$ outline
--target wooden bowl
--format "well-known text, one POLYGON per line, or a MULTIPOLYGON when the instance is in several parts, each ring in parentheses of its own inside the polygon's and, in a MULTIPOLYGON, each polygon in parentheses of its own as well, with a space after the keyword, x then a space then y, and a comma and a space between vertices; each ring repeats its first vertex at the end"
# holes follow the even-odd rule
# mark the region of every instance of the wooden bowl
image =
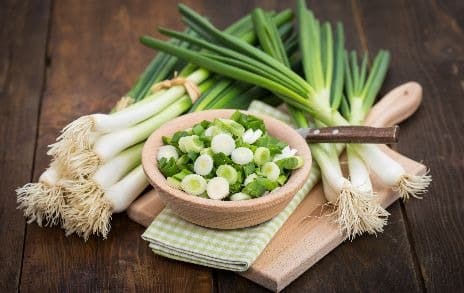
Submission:
POLYGON ((163 202, 177 215, 190 222, 206 227, 222 229, 233 229, 253 226, 264 222, 274 217, 286 207, 297 191, 301 189, 309 174, 312 160, 309 148, 305 140, 294 130, 283 122, 264 115, 255 115, 263 119, 269 134, 285 142, 298 151, 298 155, 303 158, 304 164, 301 168, 294 170, 286 184, 279 189, 265 196, 249 200, 235 201, 222 201, 194 196, 169 186, 165 178, 158 169, 156 157, 159 147, 163 145, 162 136, 171 136, 177 131, 189 128, 203 120, 211 121, 217 118, 229 118, 236 110, 208 110, 184 115, 165 124, 153 133, 145 143, 142 154, 142 164, 149 181, 158 192, 163 202))

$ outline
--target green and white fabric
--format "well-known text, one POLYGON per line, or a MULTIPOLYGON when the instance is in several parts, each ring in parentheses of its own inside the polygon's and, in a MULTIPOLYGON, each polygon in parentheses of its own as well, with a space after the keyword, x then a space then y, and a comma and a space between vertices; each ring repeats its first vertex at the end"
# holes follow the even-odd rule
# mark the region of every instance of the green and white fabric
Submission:
MULTIPOLYGON (((175 215, 171 210, 167 208, 161 212, 143 234, 142 238, 150 243, 149 245, 155 253, 170 258, 215 268, 236 271, 245 271, 250 267, 291 214, 320 179, 320 170, 314 163, 309 176, 303 188, 299 191, 285 209, 274 218, 269 221, 253 227, 233 230, 219 230, 201 227, 186 221, 175 215)), ((266 114, 285 121, 286 115, 261 102, 253 102, 249 109, 252 112, 266 114), (277 118, 275 112, 279 113, 277 118)))

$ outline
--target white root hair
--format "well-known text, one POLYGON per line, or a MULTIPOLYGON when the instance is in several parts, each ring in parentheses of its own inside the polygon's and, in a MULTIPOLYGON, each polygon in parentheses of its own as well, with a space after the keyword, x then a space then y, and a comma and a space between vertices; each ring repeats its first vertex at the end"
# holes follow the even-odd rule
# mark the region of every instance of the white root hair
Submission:
POLYGON ((75 120, 62 129, 61 134, 57 137, 56 142, 50 145, 47 154, 53 157, 57 160, 63 163, 67 162, 68 159, 74 155, 84 150, 90 149, 92 144, 91 137, 95 124, 93 117, 89 115, 83 116, 75 120))
POLYGON ((67 207, 63 212, 63 216, 64 220, 62 226, 65 230, 67 236, 75 233, 86 241, 91 234, 100 235, 106 239, 111 227, 110 223, 113 210, 113 206, 105 197, 105 191, 96 183, 92 180, 84 179, 67 181, 66 187, 68 191, 66 198, 67 207))
POLYGON ((387 220, 390 213, 383 208, 377 201, 377 197, 373 193, 367 192, 360 192, 350 185, 343 187, 336 202, 333 205, 335 210, 329 214, 335 217, 335 221, 340 227, 341 233, 351 240, 364 233, 375 234, 383 232, 383 227, 387 224, 387 220))
POLYGON ((396 193, 397 191, 404 202, 410 199, 410 197, 421 199, 423 198, 421 195, 427 192, 429 186, 432 181, 432 176, 428 173, 430 173, 428 169, 424 175, 416 175, 406 174, 402 175, 396 185, 392 188, 396 193))
POLYGON ((79 178, 87 176, 95 173, 100 165, 101 161, 100 157, 92 150, 84 150, 79 153, 77 153, 69 157, 66 162, 66 170, 72 178, 79 178))
POLYGON ((16 189, 17 197, 18 209, 23 210, 23 213, 29 224, 35 222, 41 227, 44 226, 52 226, 57 224, 60 222, 61 216, 65 206, 64 195, 63 197, 64 189, 59 185, 51 185, 41 182, 31 183, 26 184, 22 187, 16 189))

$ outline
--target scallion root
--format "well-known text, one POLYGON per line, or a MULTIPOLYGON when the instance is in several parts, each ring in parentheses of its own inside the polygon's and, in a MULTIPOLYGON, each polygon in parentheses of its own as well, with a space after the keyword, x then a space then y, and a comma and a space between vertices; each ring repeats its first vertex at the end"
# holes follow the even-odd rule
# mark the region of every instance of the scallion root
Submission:
POLYGON ((59 181, 55 182, 47 182, 44 180, 39 180, 39 182, 26 184, 22 187, 16 189, 18 208, 22 210, 29 224, 35 222, 41 227, 44 226, 52 226, 58 224, 60 221, 62 212, 65 206, 64 193, 65 191, 59 181))
POLYGON ((111 203, 104 197, 105 191, 96 183, 92 180, 82 179, 69 181, 66 184, 66 188, 69 192, 66 197, 67 205, 63 215, 64 220, 63 225, 67 235, 75 233, 87 241, 91 234, 101 235, 106 238, 110 228, 111 215, 113 211, 111 203))
POLYGON ((72 154, 87 149, 91 148, 91 139, 95 121, 92 116, 88 115, 87 116, 83 116, 75 120, 62 129, 60 136, 58 136, 57 141, 53 144, 49 146, 50 148, 47 153, 49 155, 60 160, 67 158, 72 154))
POLYGON ((421 199, 424 198, 421 195, 427 192, 429 186, 433 178, 429 174, 429 169, 424 175, 416 175, 406 174, 402 175, 396 185, 392 188, 396 193, 397 191, 404 202, 410 199, 410 197, 421 199))
POLYGON ((95 173, 102 162, 100 158, 94 151, 90 150, 85 150, 75 154, 66 160, 66 170, 72 177, 77 178, 87 176, 95 173))
POLYGON ((375 196, 371 193, 360 192, 351 186, 345 186, 341 191, 337 200, 334 205, 335 210, 330 214, 335 216, 335 221, 340 227, 341 233, 351 240, 364 233, 375 234, 383 232, 383 228, 387 223, 387 219, 390 214, 378 203, 375 196))

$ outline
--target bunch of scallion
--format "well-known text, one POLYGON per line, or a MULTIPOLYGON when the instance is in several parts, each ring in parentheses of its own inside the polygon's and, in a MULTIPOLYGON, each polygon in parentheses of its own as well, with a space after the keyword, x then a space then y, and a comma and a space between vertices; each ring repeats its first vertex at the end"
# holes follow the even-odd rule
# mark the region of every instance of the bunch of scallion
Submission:
MULTIPOLYGON (((311 115, 314 124, 332 126, 359 124, 371 106, 383 81, 388 64, 388 54, 383 51, 376 57, 367 77, 367 60, 359 67, 355 57, 350 57, 351 61, 345 66, 345 61, 341 29, 337 28, 335 47, 332 40, 332 31, 329 24, 320 25, 311 12, 306 9, 304 1, 299 1, 298 8, 300 29, 299 36, 304 71, 306 80, 289 68, 288 63, 282 53, 281 45, 276 45, 277 38, 272 38, 267 42, 260 44, 263 51, 246 43, 235 37, 214 27, 208 20, 191 10, 185 9, 181 11, 189 26, 199 37, 192 37, 184 33, 163 28, 159 29, 161 33, 204 49, 196 53, 147 36, 141 37, 141 42, 147 46, 181 58, 224 76, 264 88, 272 92, 286 103, 299 126, 307 126, 306 115, 311 115), (342 100, 341 92, 345 78, 347 96, 346 100, 342 100), (339 103, 343 103, 342 109, 345 116, 338 111, 339 103), (346 72, 343 77, 343 66, 346 72)), ((320 145, 312 146, 313 155, 322 171, 327 199, 336 207, 337 222, 341 225, 342 233, 351 238, 364 232, 373 233, 381 231, 388 213, 379 206, 368 183, 364 180, 369 177, 367 170, 372 170, 384 183, 399 193, 402 198, 417 197, 426 191, 432 178, 427 174, 418 176, 409 174, 395 161, 374 145, 363 144, 349 146, 350 181, 343 176, 338 159, 339 154, 343 147, 320 145)), ((264 35, 273 31, 263 22, 259 23, 260 14, 255 17, 255 29, 260 36, 260 30, 265 30, 264 35)))
MULTIPOLYGON (((83 116, 72 122, 64 128, 56 143, 52 145, 48 154, 53 158, 49 168, 42 175, 37 183, 30 183, 17 189, 19 207, 23 210, 30 223, 36 220, 39 225, 52 225, 61 223, 67 234, 75 233, 87 239, 92 233, 106 237, 110 229, 111 214, 124 211, 130 204, 148 185, 140 163, 141 151, 145 140, 159 126, 189 110, 199 96, 195 110, 217 108, 246 108, 253 97, 270 97, 268 92, 247 84, 212 76, 208 71, 188 63, 173 80, 161 81, 180 67, 178 59, 165 54, 159 54, 146 70, 135 86, 120 102, 110 114, 95 114, 83 116), (236 94, 243 96, 239 101, 235 101, 236 94), (224 89, 228 95, 223 94, 224 89)), ((254 43, 256 38, 252 28, 251 18, 246 16, 228 28, 226 32, 239 38, 246 43, 254 43)), ((291 11, 287 10, 279 13, 271 13, 273 19, 283 37, 288 38, 292 28, 289 22, 292 17, 291 11)), ((168 41, 173 46, 194 51, 191 45, 186 42, 168 41)), ((187 35, 197 37, 194 32, 188 30, 187 35)))

